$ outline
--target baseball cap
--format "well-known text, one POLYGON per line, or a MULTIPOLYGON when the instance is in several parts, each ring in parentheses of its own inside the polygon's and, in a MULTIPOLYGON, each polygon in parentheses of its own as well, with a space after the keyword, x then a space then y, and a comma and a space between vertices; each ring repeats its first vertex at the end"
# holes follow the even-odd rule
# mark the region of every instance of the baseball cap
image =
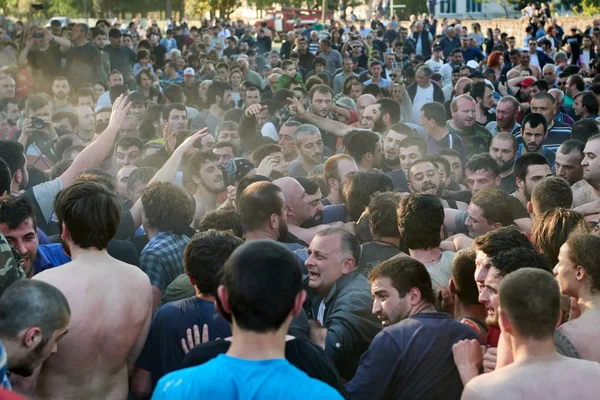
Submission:
POLYGON ((193 68, 189 67, 184 70, 184 76, 195 76, 195 72, 193 68))
POLYGON ((478 78, 483 80, 484 78, 483 74, 479 71, 473 71, 469 76, 469 78, 478 78))
POLYGON ((350 110, 356 110, 356 104, 354 100, 348 97, 340 97, 334 104, 340 107, 343 108, 350 110))
POLYGON ((522 80, 520 84, 518 84, 518 86, 523 87, 529 87, 535 83, 536 82, 535 78, 531 77, 526 77, 526 78, 522 80))

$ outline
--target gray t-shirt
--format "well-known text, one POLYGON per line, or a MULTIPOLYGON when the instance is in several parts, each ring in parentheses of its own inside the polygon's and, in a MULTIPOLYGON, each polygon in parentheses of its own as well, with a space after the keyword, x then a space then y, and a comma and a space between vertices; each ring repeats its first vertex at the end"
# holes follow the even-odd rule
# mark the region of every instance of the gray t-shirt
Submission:
POLYGON ((197 116, 192 119, 191 126, 191 130, 197 131, 206 127, 208 128, 209 132, 212 136, 215 136, 215 132, 216 128, 223 120, 222 118, 218 118, 213 115, 207 110, 202 110, 197 116))
POLYGON ((452 264, 454 257, 457 253, 449 251, 444 251, 438 263, 433 265, 427 266, 427 270, 430 274, 434 291, 441 286, 449 286, 449 282, 452 276, 452 264))
POLYGON ((309 172, 305 171, 301 164, 300 160, 295 160, 288 165, 288 176, 295 178, 302 177, 307 177, 308 173, 309 172))
POLYGON ((379 264, 395 256, 401 252, 399 248, 391 244, 374 241, 370 241, 361 245, 361 254, 358 267, 358 271, 366 277, 367 277, 372 269, 379 264))

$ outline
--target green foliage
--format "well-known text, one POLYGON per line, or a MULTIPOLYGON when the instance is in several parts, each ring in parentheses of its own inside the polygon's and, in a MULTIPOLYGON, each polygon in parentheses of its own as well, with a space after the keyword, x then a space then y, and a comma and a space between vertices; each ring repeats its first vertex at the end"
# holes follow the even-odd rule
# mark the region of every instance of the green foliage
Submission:
POLYGON ((599 1, 589 0, 582 0, 581 3, 573 8, 574 14, 579 16, 588 17, 592 17, 600 12, 599 1))

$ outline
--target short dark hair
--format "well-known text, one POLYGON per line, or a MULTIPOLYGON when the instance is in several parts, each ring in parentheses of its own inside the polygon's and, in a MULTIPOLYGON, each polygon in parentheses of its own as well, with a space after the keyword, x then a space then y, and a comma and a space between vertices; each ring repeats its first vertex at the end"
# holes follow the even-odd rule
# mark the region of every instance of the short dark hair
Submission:
POLYGON ((573 193, 570 185, 564 179, 557 177, 550 177, 537 184, 532 193, 531 198, 536 214, 540 214, 552 209, 562 207, 568 209, 572 208, 573 200, 573 193))
POLYGON ((8 166, 10 171, 11 181, 17 171, 24 169, 25 164, 25 160, 24 149, 23 145, 16 141, 6 140, 0 139, 0 158, 2 158, 8 166))
POLYGON ((242 222, 248 231, 255 231, 264 227, 271 215, 276 215, 281 216, 283 205, 283 201, 278 194, 282 193, 280 188, 271 182, 256 182, 246 187, 237 201, 238 208, 242 218, 242 222))
POLYGON ((503 277, 524 267, 534 268, 544 270, 550 272, 551 270, 545 256, 539 253, 535 249, 525 248, 515 248, 501 252, 491 259, 492 266, 498 271, 497 275, 503 277))
POLYGON ((66 188, 60 191, 56 196, 54 207, 58 222, 59 230, 62 235, 63 223, 68 230, 72 241, 78 246, 84 249, 91 248, 102 250, 108 246, 108 242, 113 238, 117 231, 120 221, 120 206, 115 194, 104 185, 96 181, 88 180, 86 181, 76 181, 66 188))
POLYGON ((409 249, 421 249, 425 250, 439 246, 441 242, 440 232, 444 221, 444 208, 440 200, 432 194, 412 193, 400 201, 397 210, 399 234, 405 241, 409 249))
POLYGON ((569 77, 571 81, 571 85, 575 85, 577 90, 580 91, 584 91, 585 89, 585 81, 584 81, 582 76, 578 74, 574 74, 569 76, 569 77))
POLYGON ((158 170, 156 168, 148 167, 138 167, 131 172, 127 181, 127 188, 130 193, 135 190, 135 184, 138 182, 142 182, 147 184, 154 176, 158 170))
POLYGON ((509 195, 505 192, 497 188, 490 188, 492 187, 479 190, 471 199, 471 204, 473 204, 480 208, 482 212, 482 216, 487 220, 489 224, 499 223, 503 226, 508 226, 513 224, 513 210, 509 195))
POLYGON ((443 104, 436 102, 425 103, 421 108, 421 110, 424 114, 426 118, 431 119, 435 122, 437 126, 445 126, 446 122, 446 110, 443 104))
POLYGON ((482 251, 488 258, 492 258, 501 252, 515 248, 528 248, 533 249, 533 246, 529 240, 528 237, 515 227, 511 226, 507 227, 503 227, 485 234, 476 238, 473 243, 473 248, 477 251, 482 251))
POLYGON ((213 296, 217 296, 217 289, 220 283, 224 264, 236 248, 244 243, 241 239, 228 233, 222 232, 215 230, 210 230, 196 234, 190 241, 185 248, 184 255, 184 269, 187 275, 194 280, 195 287, 202 293, 213 296))
POLYGON ((406 148, 414 146, 417 146, 423 157, 424 156, 428 153, 428 145, 426 140, 419 136, 414 136, 412 137, 408 137, 402 140, 399 145, 400 148, 406 148))
POLYGON ((524 117, 521 123, 521 129, 523 132, 527 123, 530 127, 535 129, 536 128, 540 125, 542 125, 546 134, 548 127, 548 126, 546 118, 541 114, 537 113, 530 113, 524 117))
POLYGON ((125 149, 127 149, 133 147, 134 147, 138 148, 141 152, 143 150, 144 144, 142 140, 138 138, 132 137, 122 137, 116 142, 115 147, 115 153, 118 147, 125 149))
POLYGON ((214 148, 217 149, 222 148, 226 148, 228 147, 232 149, 232 154, 233 152, 234 157, 239 157, 240 151, 240 149, 233 143, 229 141, 222 141, 215 143, 214 148))
POLYGON ((169 104, 163 108, 161 114, 161 118, 165 121, 169 119, 170 114, 172 110, 185 111, 187 112, 185 105, 184 105, 180 103, 173 103, 169 104))
POLYGON ((589 91, 585 91, 577 94, 574 99, 581 97, 582 106, 586 108, 590 114, 597 114, 599 109, 598 100, 595 93, 589 91))
POLYGON ((358 221, 360 217, 369 203, 372 195, 377 192, 382 192, 393 191, 394 187, 392 179, 387 175, 380 171, 376 170, 360 171, 353 176, 344 186, 343 191, 349 221, 358 221))
POLYGON ((231 231, 237 238, 243 238, 243 229, 241 217, 235 210, 229 209, 217 209, 205 214, 202 220, 198 226, 198 231, 202 232, 210 230, 225 231, 231 231))
POLYGON ((434 293, 431 278, 427 269, 421 262, 409 257, 389 259, 374 267, 369 274, 369 283, 381 278, 390 278, 392 285, 398 292, 400 298, 404 298, 409 291, 413 288, 417 288, 420 292, 422 300, 426 303, 434 304, 434 293))
POLYGON ((282 150, 280 146, 274 143, 268 143, 263 145, 262 145, 255 149, 251 156, 251 160, 254 165, 259 166, 263 159, 273 153, 282 152, 282 150))
POLYGON ((451 168, 450 162, 444 157, 436 153, 430 153, 424 156, 423 160, 433 163, 437 168, 440 164, 442 164, 445 172, 445 177, 450 177, 452 173, 451 168))
POLYGON ((569 139, 564 141, 557 150, 561 153, 566 155, 576 151, 581 154, 581 162, 583 159, 583 155, 585 144, 581 140, 575 139, 569 139))
POLYGON ((11 194, 12 179, 12 175, 9 167, 7 163, 0 157, 0 196, 6 194, 4 193, 11 194))
POLYGON ((472 156, 468 159, 466 163, 464 168, 465 174, 471 172, 483 171, 492 173, 494 177, 499 176, 500 170, 497 162, 493 159, 489 153, 480 153, 472 156))
POLYGON ((484 82, 475 82, 470 85, 472 86, 471 87, 469 93, 470 96, 477 101, 477 98, 483 99, 485 95, 485 91, 487 87, 486 83, 484 82))
POLYGON ((370 153, 375 153, 377 145, 380 141, 379 136, 375 133, 373 131, 360 129, 351 134, 351 138, 347 141, 346 146, 347 153, 353 157, 357 163, 361 162, 365 154, 370 153))
POLYGON ((195 210, 186 192, 179 187, 171 183, 159 182, 155 182, 147 186, 141 198, 145 216, 148 222, 148 227, 156 229, 160 232, 172 232, 180 235, 185 233, 187 228, 191 223, 194 216, 195 210))
POLYGON ((390 98, 381 98, 375 103, 380 105, 381 116, 386 115, 384 114, 389 114, 390 118, 392 124, 399 123, 401 116, 401 106, 399 102, 394 99, 390 98))
POLYGON ((164 89, 163 93, 165 98, 169 100, 170 103, 183 103, 184 96, 183 89, 181 86, 175 85, 169 85, 168 87, 164 89))
POLYGON ((211 151, 202 151, 196 153, 192 155, 188 161, 187 169, 184 173, 184 179, 187 179, 187 177, 199 176, 200 170, 204 164, 211 162, 219 162, 219 157, 211 151))
POLYGON ((475 280, 473 279, 476 268, 475 262, 476 256, 476 252, 471 248, 466 248, 457 252, 452 262, 452 279, 454 287, 454 292, 460 301, 465 304, 472 305, 478 305, 480 304, 478 299, 479 293, 475 280))
POLYGON ((594 119, 582 119, 574 123, 571 132, 571 138, 579 140, 586 144, 590 137, 595 135, 600 134, 600 123, 594 119))
POLYGON ((546 93, 549 89, 549 85, 545 80, 541 79, 533 83, 531 86, 539 89, 541 93, 546 93))
POLYGON ((502 310, 509 318, 515 332, 525 338, 532 338, 540 340, 554 337, 555 328, 559 318, 561 306, 561 298, 559 286, 555 279, 550 273, 532 268, 523 268, 506 276, 502 281, 499 288, 500 306, 502 310))
POLYGON ((597 293, 600 289, 600 251, 597 250, 600 248, 600 237, 588 234, 586 235, 572 235, 566 242, 569 248, 569 256, 575 265, 583 267, 590 278, 590 284, 592 293, 597 293))
POLYGON ((524 181, 528 172, 528 168, 532 165, 550 165, 547 159, 543 155, 536 153, 527 153, 522 155, 516 160, 514 170, 514 177, 524 181))
POLYGON ((66 326, 71 313, 68 302, 63 293, 54 286, 40 280, 27 279, 18 281, 9 286, 0 298, 0 337, 16 340, 20 332, 29 327, 39 327, 42 332, 42 344, 50 341, 55 331, 66 326))
POLYGON ((376 193, 372 198, 369 204, 369 216, 370 220, 373 224, 373 235, 376 237, 390 237, 399 238, 400 234, 398 230, 397 218, 397 207, 401 199, 401 195, 399 193, 391 192, 384 192, 382 193, 376 193))
POLYGON ((227 289, 229 306, 235 323, 243 330, 258 332, 265 332, 278 330, 292 312, 298 294, 302 289, 302 275, 298 259, 290 250, 281 244, 274 241, 258 240, 245 243, 236 249, 225 264, 222 284, 227 289))
POLYGON ((10 196, 0 201, 0 224, 6 224, 10 230, 14 230, 26 220, 31 217, 33 227, 35 230, 37 226, 35 213, 31 203, 27 196, 22 196, 12 197, 10 196))

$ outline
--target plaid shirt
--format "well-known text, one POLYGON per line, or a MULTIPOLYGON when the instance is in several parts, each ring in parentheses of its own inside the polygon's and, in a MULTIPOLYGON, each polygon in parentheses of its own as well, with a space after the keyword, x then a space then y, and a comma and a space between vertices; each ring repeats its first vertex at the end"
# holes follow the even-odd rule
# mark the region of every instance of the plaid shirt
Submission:
POLYGON ((184 273, 183 259, 184 255, 184 250, 189 240, 188 236, 175 234, 171 232, 160 232, 152 238, 142 251, 140 261, 140 267, 148 276, 152 285, 158 288, 162 291, 179 275, 184 273))

